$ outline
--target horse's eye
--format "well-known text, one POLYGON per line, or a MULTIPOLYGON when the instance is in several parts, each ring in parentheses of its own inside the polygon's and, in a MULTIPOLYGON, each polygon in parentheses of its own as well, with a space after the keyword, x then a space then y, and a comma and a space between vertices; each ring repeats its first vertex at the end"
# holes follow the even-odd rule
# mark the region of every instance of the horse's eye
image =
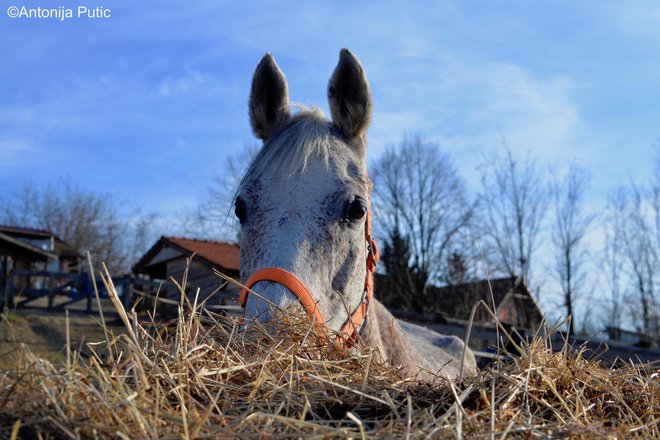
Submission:
POLYGON ((348 208, 347 213, 347 218, 351 220, 360 220, 366 215, 367 211, 367 206, 365 201, 361 199, 357 198, 352 202, 351 202, 348 208))
POLYGON ((247 218, 247 214, 246 205, 244 201, 241 197, 237 197, 235 203, 235 214, 241 224, 245 222, 247 218))

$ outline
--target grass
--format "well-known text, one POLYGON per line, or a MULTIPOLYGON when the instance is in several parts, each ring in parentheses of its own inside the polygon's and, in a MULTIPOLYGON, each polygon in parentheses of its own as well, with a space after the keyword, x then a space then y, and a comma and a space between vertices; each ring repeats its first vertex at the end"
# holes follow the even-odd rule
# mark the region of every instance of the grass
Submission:
MULTIPOLYGON (((180 310, 180 318, 173 326, 140 322, 136 316, 123 310, 117 299, 115 303, 124 325, 121 334, 105 327, 108 336, 102 343, 87 343, 85 357, 72 348, 66 350, 66 361, 55 365, 22 345, 16 349, 12 366, 0 372, 0 438, 253 438, 538 438, 660 438, 660 381, 658 365, 627 364, 614 370, 583 356, 583 351, 566 346, 557 353, 548 346, 547 339, 538 336, 507 361, 497 361, 474 377, 452 385, 440 378, 433 383, 420 382, 382 361, 377 353, 364 346, 347 353, 315 335, 306 317, 283 312, 275 325, 254 325, 244 332, 233 320, 202 311, 194 303, 180 310)), ((6 319, 0 325, 12 326, 6 319)), ((115 291, 108 280, 110 294, 115 291)))
MULTIPOLYGON (((94 318, 80 313, 71 313, 67 321, 63 312, 49 312, 32 309, 19 309, 1 316, 9 322, 0 324, 0 370, 8 370, 15 366, 19 349, 22 344, 26 345, 33 354, 56 364, 60 364, 66 361, 66 330, 68 322, 70 337, 70 345, 83 354, 87 353, 87 343, 105 339, 103 328, 98 322, 98 317, 94 318)), ((119 326, 112 320, 108 326, 114 332, 118 334, 123 331, 123 326, 119 326)))

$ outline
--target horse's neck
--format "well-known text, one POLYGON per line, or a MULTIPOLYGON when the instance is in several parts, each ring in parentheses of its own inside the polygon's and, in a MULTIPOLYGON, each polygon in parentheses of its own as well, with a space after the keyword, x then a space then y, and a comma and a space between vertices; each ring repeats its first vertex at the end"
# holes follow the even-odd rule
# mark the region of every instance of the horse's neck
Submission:
POLYGON ((377 349, 383 358, 388 361, 393 365, 403 365, 405 370, 415 365, 411 346, 396 318, 377 300, 373 299, 370 305, 369 318, 366 326, 362 334, 363 342, 369 347, 377 349))

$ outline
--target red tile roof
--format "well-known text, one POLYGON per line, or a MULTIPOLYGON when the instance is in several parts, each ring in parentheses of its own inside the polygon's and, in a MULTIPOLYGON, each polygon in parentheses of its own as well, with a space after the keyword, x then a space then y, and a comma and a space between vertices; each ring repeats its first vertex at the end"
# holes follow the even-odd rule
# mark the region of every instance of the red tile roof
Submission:
POLYGON ((181 248, 191 253, 195 252, 199 256, 226 269, 233 270, 239 270, 240 266, 240 248, 237 244, 233 244, 222 242, 175 237, 164 237, 162 238, 181 248))

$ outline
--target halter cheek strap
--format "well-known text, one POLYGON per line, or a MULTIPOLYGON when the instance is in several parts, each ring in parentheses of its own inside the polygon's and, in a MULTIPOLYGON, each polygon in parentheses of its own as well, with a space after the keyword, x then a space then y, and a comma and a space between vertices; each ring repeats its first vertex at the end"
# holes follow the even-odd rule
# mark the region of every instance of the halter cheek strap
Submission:
POLYGON ((362 301, 355 311, 349 317, 341 329, 337 338, 338 342, 349 348, 353 343, 357 341, 358 336, 366 324, 368 318, 369 304, 373 296, 373 276, 379 257, 377 246, 371 235, 371 224, 370 207, 366 213, 365 237, 367 242, 368 250, 366 262, 366 274, 362 301))
MULTIPOLYGON (((379 256, 376 244, 371 235, 370 207, 366 214, 365 237, 368 248, 366 263, 367 270, 361 302, 356 309, 348 318, 341 328, 337 337, 337 342, 348 349, 357 341, 358 335, 365 325, 367 321, 370 301, 373 295, 373 275, 379 256)), ((325 334, 325 322, 312 296, 303 283, 293 274, 283 269, 275 267, 267 267, 255 271, 249 278, 240 292, 239 303, 244 310, 246 306, 248 293, 252 286, 261 281, 271 281, 282 285, 297 297, 307 314, 312 317, 325 334)))

